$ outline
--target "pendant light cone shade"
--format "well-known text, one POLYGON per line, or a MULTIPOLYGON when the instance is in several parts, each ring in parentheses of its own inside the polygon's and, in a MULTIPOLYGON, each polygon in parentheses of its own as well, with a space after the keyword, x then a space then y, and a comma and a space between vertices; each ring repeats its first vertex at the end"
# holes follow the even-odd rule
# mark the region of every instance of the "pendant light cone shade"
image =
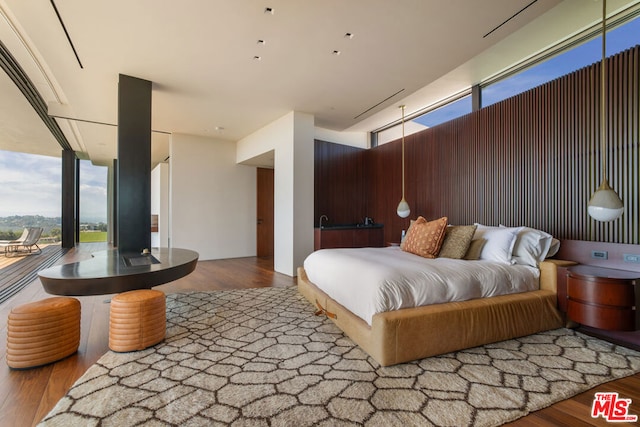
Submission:
POLYGON ((405 105, 401 105, 400 107, 402 111, 402 198, 397 208, 397 215, 402 218, 407 218, 410 214, 410 208, 408 204, 405 199, 405 156, 404 117, 405 105))
POLYGON ((588 204, 588 214, 595 220, 605 222, 610 222, 620 217, 624 211, 624 207, 623 203, 616 192, 610 187, 607 178, 607 162, 606 115, 606 0, 603 0, 602 23, 602 49, 601 72, 601 102, 600 106, 601 118, 601 160, 602 182, 600 186, 592 196, 588 204))

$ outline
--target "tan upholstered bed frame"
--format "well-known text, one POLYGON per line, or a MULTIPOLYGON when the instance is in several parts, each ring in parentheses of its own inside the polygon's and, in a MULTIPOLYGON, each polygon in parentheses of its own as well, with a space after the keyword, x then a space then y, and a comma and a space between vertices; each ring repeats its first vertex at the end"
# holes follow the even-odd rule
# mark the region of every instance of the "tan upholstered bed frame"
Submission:
POLYGON ((540 290, 523 293, 404 309, 374 315, 371 326, 335 301, 309 281, 304 268, 298 268, 298 290, 318 309, 323 309, 338 327, 382 366, 387 366, 436 355, 558 328, 564 325, 563 317, 557 308, 557 266, 573 264, 565 261, 548 260, 541 263, 540 290))

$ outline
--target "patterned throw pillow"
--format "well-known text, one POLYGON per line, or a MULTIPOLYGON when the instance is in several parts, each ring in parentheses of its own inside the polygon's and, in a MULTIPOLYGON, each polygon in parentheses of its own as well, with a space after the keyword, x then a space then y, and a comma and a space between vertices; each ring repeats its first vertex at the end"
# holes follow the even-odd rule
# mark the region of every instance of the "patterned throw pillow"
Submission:
POLYGON ((465 260, 479 260, 481 252, 486 241, 487 240, 481 239, 472 240, 467 251, 464 257, 465 260))
POLYGON ((476 225, 469 225, 467 226, 450 226, 446 228, 445 236, 438 256, 441 257, 456 259, 463 259, 468 250, 477 227, 476 225))
POLYGON ((402 250, 408 252, 427 258, 434 258, 437 256, 443 241, 447 224, 447 217, 443 217, 439 219, 427 222, 421 215, 410 227, 404 240, 401 245, 402 250))

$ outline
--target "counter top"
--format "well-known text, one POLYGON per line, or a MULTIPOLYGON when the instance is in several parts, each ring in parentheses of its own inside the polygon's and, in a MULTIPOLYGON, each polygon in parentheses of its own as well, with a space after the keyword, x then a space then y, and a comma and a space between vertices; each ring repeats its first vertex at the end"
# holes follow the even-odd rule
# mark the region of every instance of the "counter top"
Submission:
POLYGON ((594 279, 605 278, 619 280, 635 280, 640 278, 640 272, 621 270, 581 264, 581 265, 572 266, 567 269, 572 276, 590 279, 594 279))
POLYGON ((328 225, 324 225, 320 228, 321 227, 315 227, 316 230, 333 230, 356 229, 363 229, 382 228, 384 224, 376 223, 367 225, 360 223, 355 224, 342 224, 328 225))
POLYGON ((139 289, 146 289, 184 277, 195 269, 199 254, 192 250, 173 248, 160 248, 151 250, 150 254, 143 255, 139 253, 121 253, 116 249, 92 253, 92 258, 72 263, 55 266, 42 270, 38 274, 46 292, 51 294, 73 296, 110 294, 139 289))

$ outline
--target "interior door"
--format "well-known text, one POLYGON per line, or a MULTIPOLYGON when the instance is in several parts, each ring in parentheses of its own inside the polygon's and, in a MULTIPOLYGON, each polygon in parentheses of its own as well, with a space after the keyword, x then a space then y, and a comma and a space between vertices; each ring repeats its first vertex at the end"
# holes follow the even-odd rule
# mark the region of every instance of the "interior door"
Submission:
POLYGON ((273 257, 274 253, 274 170, 265 168, 257 168, 257 257, 273 257))

